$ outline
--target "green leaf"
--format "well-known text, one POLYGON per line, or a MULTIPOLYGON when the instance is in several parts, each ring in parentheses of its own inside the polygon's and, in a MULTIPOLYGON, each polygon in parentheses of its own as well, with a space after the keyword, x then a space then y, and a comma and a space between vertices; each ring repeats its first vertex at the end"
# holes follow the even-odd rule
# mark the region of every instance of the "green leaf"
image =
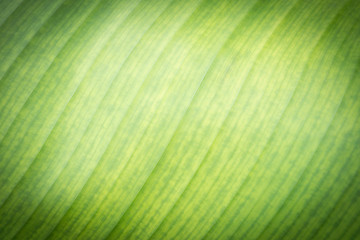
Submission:
POLYGON ((360 239, 360 146, 360 2, 356 0, 255 0, 251 1, 239 0, 130 0, 2 0, 0 6, 0 239, 284 239, 360 239))

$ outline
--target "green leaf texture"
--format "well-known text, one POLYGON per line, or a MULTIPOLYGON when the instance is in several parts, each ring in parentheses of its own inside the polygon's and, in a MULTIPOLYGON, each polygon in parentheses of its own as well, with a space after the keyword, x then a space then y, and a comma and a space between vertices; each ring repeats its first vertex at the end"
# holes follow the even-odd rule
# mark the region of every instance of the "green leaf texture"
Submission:
POLYGON ((360 0, 0 0, 0 239, 95 239, 191 239, 301 239, 360 239, 360 0))

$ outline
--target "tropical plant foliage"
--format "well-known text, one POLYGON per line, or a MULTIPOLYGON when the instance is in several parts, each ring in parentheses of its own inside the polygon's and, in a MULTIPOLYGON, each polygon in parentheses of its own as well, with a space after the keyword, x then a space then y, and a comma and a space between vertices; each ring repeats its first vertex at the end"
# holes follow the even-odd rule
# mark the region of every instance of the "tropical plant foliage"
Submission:
POLYGON ((0 0, 0 239, 240 239, 360 239, 360 0, 64 0, 0 0))

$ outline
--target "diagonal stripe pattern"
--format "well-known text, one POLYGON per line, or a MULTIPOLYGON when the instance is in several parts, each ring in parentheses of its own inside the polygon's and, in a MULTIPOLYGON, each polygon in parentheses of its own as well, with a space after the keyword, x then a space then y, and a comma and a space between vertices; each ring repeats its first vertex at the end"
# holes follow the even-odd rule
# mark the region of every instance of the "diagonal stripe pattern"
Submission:
POLYGON ((225 0, 221 1, 211 0, 2 0, 0 4, 0 239, 145 239, 265 239, 360 239, 360 2, 356 0, 225 0))

